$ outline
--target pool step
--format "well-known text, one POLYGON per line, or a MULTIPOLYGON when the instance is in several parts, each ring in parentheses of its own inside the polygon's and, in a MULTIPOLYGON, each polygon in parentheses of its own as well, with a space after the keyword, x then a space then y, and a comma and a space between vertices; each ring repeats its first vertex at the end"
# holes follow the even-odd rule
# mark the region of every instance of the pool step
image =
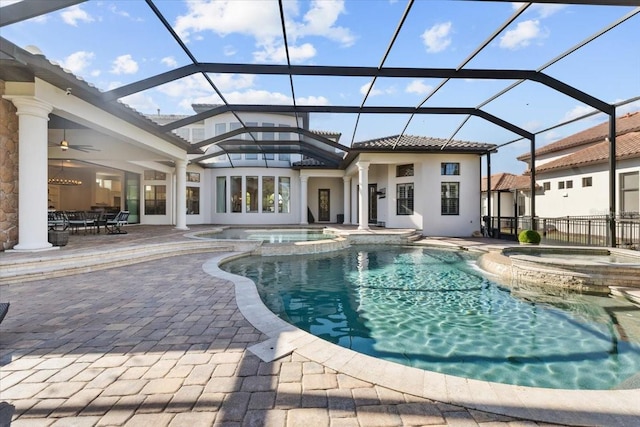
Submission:
POLYGON ((617 286, 610 286, 611 293, 617 296, 621 296, 627 299, 635 305, 640 306, 640 288, 627 287, 617 286))
POLYGON ((87 250, 82 252, 55 253, 48 251, 45 256, 28 259, 21 258, 13 260, 9 257, 0 261, 0 284, 7 284, 58 277, 121 266, 178 255, 210 252, 233 251, 233 247, 210 241, 179 241, 163 243, 104 249, 87 250))

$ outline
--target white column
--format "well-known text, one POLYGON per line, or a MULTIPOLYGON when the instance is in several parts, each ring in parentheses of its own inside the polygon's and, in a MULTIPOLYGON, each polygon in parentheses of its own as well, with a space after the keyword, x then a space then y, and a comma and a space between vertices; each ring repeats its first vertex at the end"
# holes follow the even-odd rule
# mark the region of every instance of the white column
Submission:
POLYGON ((359 221, 358 230, 369 230, 368 221, 368 174, 369 162, 361 162, 363 161, 357 163, 359 175, 358 177, 359 181, 358 204, 359 202, 359 221))
POLYGON ((51 105, 30 97, 12 97, 11 100, 16 107, 19 118, 19 190, 18 207, 19 213, 18 244, 12 249, 16 250, 33 251, 53 248, 48 241, 48 219, 47 215, 48 199, 48 126, 49 114, 53 109, 51 105))
POLYGON ((186 212, 187 208, 186 203, 186 169, 187 161, 184 159, 179 159, 175 161, 176 185, 176 204, 177 208, 176 221, 176 229, 181 230, 188 230, 186 223, 186 212))
POLYGON ((350 209, 351 191, 350 193, 351 181, 351 177, 345 176, 343 179, 343 197, 344 223, 342 224, 349 225, 351 222, 350 209))
POLYGON ((308 223, 307 209, 308 197, 307 193, 308 191, 308 176, 304 176, 300 175, 300 210, 301 216, 300 225, 307 225, 308 223))

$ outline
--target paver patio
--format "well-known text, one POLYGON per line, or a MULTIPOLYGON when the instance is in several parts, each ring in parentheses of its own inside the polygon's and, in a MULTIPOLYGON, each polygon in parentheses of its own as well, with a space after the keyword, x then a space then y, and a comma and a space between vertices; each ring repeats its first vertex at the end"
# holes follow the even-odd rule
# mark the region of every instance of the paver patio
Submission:
MULTIPOLYGON (((0 287, 1 299, 12 302, 10 312, 0 327, 0 399, 16 406, 12 426, 210 426, 391 426, 414 425, 455 426, 518 426, 551 425, 493 414, 437 402, 376 385, 330 369, 295 353, 267 364, 246 349, 268 338, 249 323, 237 308, 233 283, 206 274, 201 267, 212 255, 205 253, 179 256, 97 271, 0 287)), ((162 238, 174 238, 178 232, 168 233, 162 238)))

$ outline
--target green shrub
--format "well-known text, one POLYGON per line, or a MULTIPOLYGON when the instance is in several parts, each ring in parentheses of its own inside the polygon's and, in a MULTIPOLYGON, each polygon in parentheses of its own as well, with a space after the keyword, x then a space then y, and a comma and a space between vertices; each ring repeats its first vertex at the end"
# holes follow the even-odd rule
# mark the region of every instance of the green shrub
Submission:
POLYGON ((518 237, 518 241, 522 243, 524 243, 539 244, 541 240, 541 236, 540 235, 537 231, 533 230, 524 230, 519 233, 518 237))

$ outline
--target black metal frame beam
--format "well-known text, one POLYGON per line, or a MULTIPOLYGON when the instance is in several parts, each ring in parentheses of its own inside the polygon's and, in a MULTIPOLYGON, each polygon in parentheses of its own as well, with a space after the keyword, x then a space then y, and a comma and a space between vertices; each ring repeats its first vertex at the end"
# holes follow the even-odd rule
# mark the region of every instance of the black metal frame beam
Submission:
MULTIPOLYGON (((306 136, 326 145, 327 145, 345 152, 350 149, 329 139, 316 134, 308 130, 300 128, 283 126, 273 127, 268 127, 256 126, 254 127, 249 127, 236 129, 199 142, 191 145, 195 148, 200 148, 217 143, 238 135, 254 132, 268 132, 295 133, 306 136)), ((302 141, 289 140, 290 145, 312 145, 303 141, 302 141)), ((270 144, 273 140, 262 140, 265 146, 270 144)))
POLYGON ((71 6, 85 2, 88 0, 48 0, 46 1, 28 1, 19 2, 2 7, 0 15, 0 27, 12 24, 46 14, 71 6))
POLYGON ((531 80, 542 84, 604 112, 610 112, 611 105, 541 72, 530 70, 506 69, 460 69, 438 68, 378 67, 346 66, 284 65, 221 63, 196 63, 126 85, 103 94, 105 101, 113 100, 152 88, 195 73, 218 73, 272 75, 318 76, 365 77, 408 78, 441 78, 464 79, 519 80, 531 80))

